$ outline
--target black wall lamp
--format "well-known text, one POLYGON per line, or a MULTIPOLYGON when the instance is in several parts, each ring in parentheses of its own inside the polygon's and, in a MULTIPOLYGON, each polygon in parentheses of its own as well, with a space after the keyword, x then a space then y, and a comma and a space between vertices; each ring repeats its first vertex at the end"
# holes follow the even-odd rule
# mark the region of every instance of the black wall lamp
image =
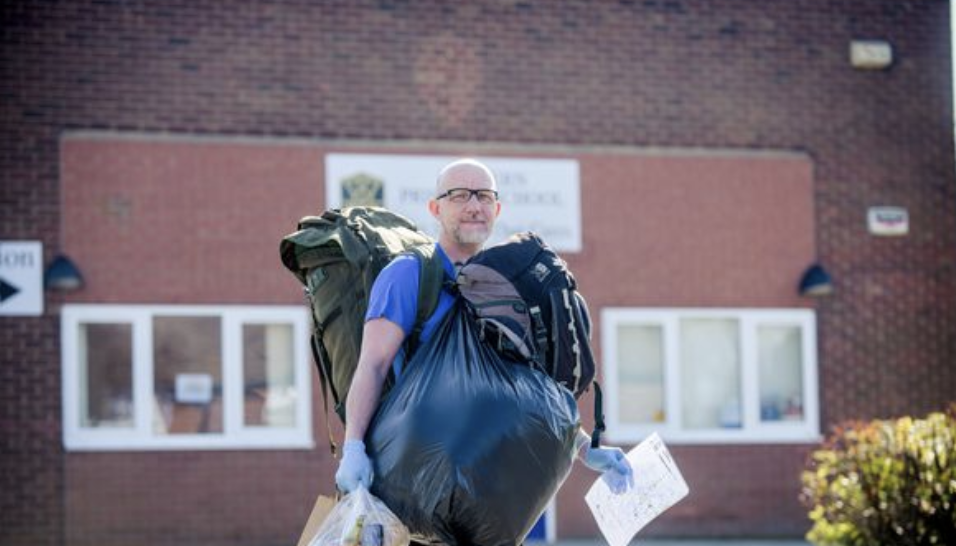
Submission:
POLYGON ((82 275, 77 267, 66 255, 59 254, 47 268, 44 277, 44 283, 47 290, 62 292, 70 292, 82 288, 84 281, 82 275))
POLYGON ((834 288, 830 274, 818 263, 813 263, 805 272, 799 284, 798 292, 801 296, 814 297, 828 296, 833 293, 834 288))

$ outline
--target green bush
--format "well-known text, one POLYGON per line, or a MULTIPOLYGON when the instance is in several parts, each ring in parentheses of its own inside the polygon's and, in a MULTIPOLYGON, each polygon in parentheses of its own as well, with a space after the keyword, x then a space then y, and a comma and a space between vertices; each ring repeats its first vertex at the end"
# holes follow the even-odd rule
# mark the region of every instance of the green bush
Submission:
POLYGON ((956 403, 945 412, 933 413, 923 419, 903 418, 891 421, 853 422, 839 426, 821 448, 812 453, 802 479, 801 501, 808 509, 813 526, 806 536, 809 541, 820 546, 937 545, 956 545, 956 403))

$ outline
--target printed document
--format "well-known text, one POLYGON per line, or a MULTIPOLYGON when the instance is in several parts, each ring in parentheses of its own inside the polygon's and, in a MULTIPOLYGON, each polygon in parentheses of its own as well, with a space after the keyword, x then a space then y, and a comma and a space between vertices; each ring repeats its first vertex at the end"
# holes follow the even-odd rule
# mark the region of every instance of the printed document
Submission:
POLYGON ((657 433, 653 433, 628 453, 627 458, 634 472, 634 487, 619 495, 612 493, 602 478, 598 478, 586 494, 585 499, 609 546, 626 546, 640 530, 656 517, 688 494, 689 489, 672 457, 657 433))

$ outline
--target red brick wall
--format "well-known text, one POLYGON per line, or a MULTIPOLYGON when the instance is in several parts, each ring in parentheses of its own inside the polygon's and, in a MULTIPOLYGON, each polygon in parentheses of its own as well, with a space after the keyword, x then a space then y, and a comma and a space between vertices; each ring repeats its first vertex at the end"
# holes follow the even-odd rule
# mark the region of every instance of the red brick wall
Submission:
MULTIPOLYGON (((799 0, 769 3, 740 0, 594 1, 373 2, 269 3, 238 0, 194 3, 4 2, 0 17, 0 239, 42 240, 47 261, 65 245, 61 214, 61 134, 88 129, 210 135, 582 145, 797 150, 812 157, 816 252, 835 278, 837 294, 817 304, 823 427, 843 419, 919 414, 939 408, 956 394, 956 248, 948 1, 940 0, 799 0), (850 39, 884 38, 894 46, 895 65, 884 72, 854 71, 846 62, 850 39), (865 208, 885 204, 907 207, 911 220, 911 235, 895 240, 865 234, 865 208)), ((89 535, 71 522, 102 516, 63 508, 88 477, 76 468, 105 468, 109 463, 143 465, 146 485, 159 484, 179 466, 200 472, 215 465, 213 453, 147 454, 126 459, 91 454, 65 460, 60 441, 58 302, 51 295, 43 318, 0 317, 0 543, 55 544, 85 540, 128 541, 140 525, 151 543, 163 543, 172 528, 130 517, 114 520, 114 537, 89 535)), ((804 523, 791 495, 768 491, 770 478, 733 491, 740 504, 688 503, 651 529, 662 534, 796 533, 804 523)), ((718 492, 725 482, 708 480, 773 459, 782 465, 756 474, 771 477, 782 467, 799 468, 803 448, 763 447, 689 447, 675 450, 689 474, 718 492)), ((236 535, 217 524, 204 536, 176 536, 176 542, 288 543, 298 530, 276 533, 266 513, 242 522, 236 535)), ((328 473, 319 454, 225 455, 234 474, 293 466, 328 473)), ((589 528, 562 498, 563 531, 589 528)), ((284 506, 282 516, 299 522, 305 513, 284 506)), ((296 483, 294 495, 307 498, 306 485, 296 483)), ((219 498, 236 493, 224 487, 213 490, 219 498)))
POLYGON ((691 151, 672 151, 666 154, 649 150, 637 155, 605 153, 581 157, 583 252, 566 257, 594 309, 607 306, 688 307, 804 307, 812 303, 798 296, 795 288, 804 269, 814 258, 812 163, 804 155, 731 153, 707 154, 691 151))
POLYGON ((65 544, 84 546, 103 544, 144 544, 170 546, 189 544, 220 546, 243 544, 295 544, 318 492, 326 492, 333 478, 327 445, 312 451, 270 452, 236 452, 74 453, 67 458, 64 500, 66 507, 65 544))
POLYGON ((87 286, 70 299, 74 302, 117 303, 224 303, 247 304, 303 303, 302 291, 278 260, 278 241, 294 229, 298 218, 319 211, 323 200, 323 156, 312 146, 198 141, 194 139, 160 142, 132 138, 107 140, 73 137, 62 140, 62 249, 83 267, 87 286))

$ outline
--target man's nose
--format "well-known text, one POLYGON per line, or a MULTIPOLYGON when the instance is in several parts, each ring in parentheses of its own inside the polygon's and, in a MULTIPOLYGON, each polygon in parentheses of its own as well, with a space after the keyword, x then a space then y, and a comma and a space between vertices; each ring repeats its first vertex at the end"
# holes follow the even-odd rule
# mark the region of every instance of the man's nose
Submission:
POLYGON ((481 205, 478 200, 478 196, 476 193, 472 193, 469 197, 465 204, 466 210, 481 210, 481 205))

